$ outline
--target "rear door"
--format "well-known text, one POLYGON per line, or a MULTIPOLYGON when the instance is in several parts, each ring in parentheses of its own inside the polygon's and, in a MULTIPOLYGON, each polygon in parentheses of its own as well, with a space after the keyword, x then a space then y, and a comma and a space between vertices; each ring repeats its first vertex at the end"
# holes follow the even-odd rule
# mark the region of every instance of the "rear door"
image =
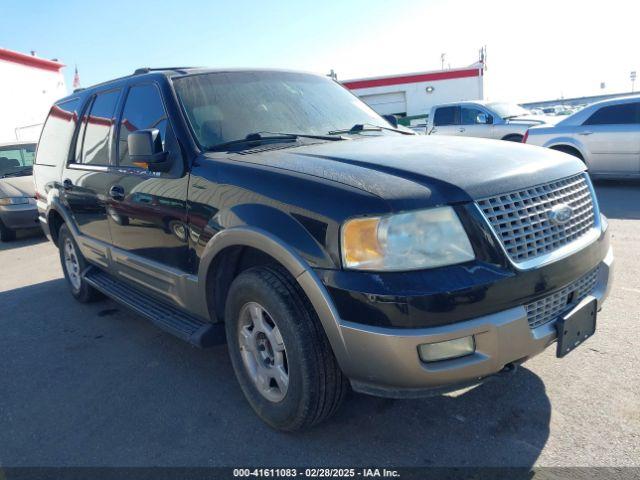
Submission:
POLYGON ((112 193, 109 198, 107 208, 113 244, 116 248, 113 253, 114 267, 120 276, 162 294, 171 296, 171 290, 176 288, 176 277, 163 271, 168 268, 177 275, 188 270, 188 233, 186 203, 189 178, 175 134, 168 117, 160 89, 156 83, 132 84, 127 93, 118 126, 117 167, 109 188, 112 193), (135 165, 129 157, 127 139, 129 134, 137 130, 154 128, 159 130, 164 149, 172 161, 171 171, 164 173, 155 173, 135 165))
POLYGON ((436 108, 434 113, 433 126, 430 134, 447 135, 461 135, 460 116, 460 106, 445 106, 436 108))
POLYGON ((110 164, 115 153, 113 140, 116 109, 120 101, 121 89, 111 89, 92 96, 85 106, 81 124, 76 136, 74 155, 62 173, 61 197, 68 207, 80 232, 90 238, 110 244, 111 238, 107 219, 106 202, 106 193, 108 189, 110 164))
POLYGON ((605 174, 640 174, 640 102, 629 103, 604 106, 594 112, 581 126, 577 127, 577 138, 585 145, 589 155, 590 170, 594 173, 605 174))

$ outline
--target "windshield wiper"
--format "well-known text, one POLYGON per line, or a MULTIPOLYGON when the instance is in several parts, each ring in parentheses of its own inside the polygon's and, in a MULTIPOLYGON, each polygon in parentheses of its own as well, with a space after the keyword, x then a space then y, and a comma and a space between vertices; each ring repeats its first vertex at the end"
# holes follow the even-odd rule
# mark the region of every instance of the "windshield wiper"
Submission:
POLYGON ((245 138, 225 142, 206 148, 207 151, 224 151, 231 147, 239 145, 257 146, 264 142, 291 141, 295 141, 299 138, 308 138, 333 141, 346 139, 345 138, 326 135, 320 135, 292 133, 266 132, 266 131, 247 134, 245 138))
POLYGON ((376 131, 388 130, 407 135, 413 135, 413 132, 406 132, 402 130, 391 127, 381 126, 373 124, 366 123, 352 125, 354 126, 348 129, 336 130, 328 132, 330 136, 331 135, 344 134, 356 134, 361 132, 376 131))

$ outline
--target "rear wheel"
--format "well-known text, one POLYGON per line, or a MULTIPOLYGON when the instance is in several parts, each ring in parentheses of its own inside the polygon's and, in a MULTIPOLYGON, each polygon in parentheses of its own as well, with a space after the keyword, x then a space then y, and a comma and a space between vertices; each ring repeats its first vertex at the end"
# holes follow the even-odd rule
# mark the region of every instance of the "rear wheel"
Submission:
POLYGON ((59 231, 58 238, 59 251, 63 272, 73 296, 79 301, 83 303, 91 302, 101 298, 101 294, 85 281, 83 274, 88 265, 66 225, 62 225, 59 231))
POLYGON ((228 295, 225 312, 225 324, 229 352, 235 373, 245 396, 258 416, 269 425, 280 430, 291 431, 315 425, 333 415, 342 402, 347 390, 347 382, 339 368, 323 329, 312 307, 293 279, 281 269, 276 267, 257 267, 243 272, 233 281, 228 295))
POLYGON ((6 242, 15 240, 16 236, 16 231, 11 229, 7 227, 0 221, 0 242, 6 242))

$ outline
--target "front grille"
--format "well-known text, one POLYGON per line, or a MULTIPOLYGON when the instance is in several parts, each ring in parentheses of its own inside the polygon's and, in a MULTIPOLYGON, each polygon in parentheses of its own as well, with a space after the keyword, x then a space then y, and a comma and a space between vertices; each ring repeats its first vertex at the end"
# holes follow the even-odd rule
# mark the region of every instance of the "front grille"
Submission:
POLYGON ((594 226, 595 218, 593 200, 586 174, 580 174, 571 177, 521 190, 503 194, 479 200, 478 204, 489 222, 493 227, 509 256, 516 263, 527 261, 551 252, 577 239, 588 232, 594 226), (548 214, 555 205, 569 205, 573 211, 569 220, 563 224, 553 224, 548 214))
POLYGON ((561 290, 545 297, 535 302, 525 305, 530 328, 535 328, 539 326, 555 320, 576 305, 590 293, 592 292, 596 284, 599 269, 596 268, 561 290))

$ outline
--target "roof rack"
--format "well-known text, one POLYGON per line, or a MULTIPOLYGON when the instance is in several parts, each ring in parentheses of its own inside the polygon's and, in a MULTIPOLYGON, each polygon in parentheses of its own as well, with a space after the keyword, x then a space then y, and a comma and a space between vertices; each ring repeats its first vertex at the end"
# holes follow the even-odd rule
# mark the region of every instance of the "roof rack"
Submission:
POLYGON ((189 69, 195 68, 197 67, 168 67, 160 68, 142 67, 144 68, 139 68, 134 71, 133 75, 137 75, 144 74, 155 71, 165 71, 169 70, 174 71, 178 71, 182 73, 186 73, 184 72, 189 69))

